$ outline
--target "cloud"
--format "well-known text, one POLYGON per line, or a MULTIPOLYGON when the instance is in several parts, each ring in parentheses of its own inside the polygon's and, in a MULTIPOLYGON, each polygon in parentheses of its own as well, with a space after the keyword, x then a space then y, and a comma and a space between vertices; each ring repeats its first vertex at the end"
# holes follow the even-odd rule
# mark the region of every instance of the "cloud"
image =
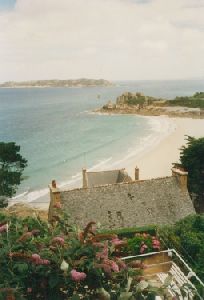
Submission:
POLYGON ((158 79, 198 77, 203 75, 204 63, 203 53, 204 49, 203 17, 204 11, 203 0, 199 1, 199 6, 191 7, 195 1, 191 0, 173 0, 169 1, 157 0, 147 1, 117 0, 17 0, 14 10, 0 11, 0 63, 2 72, 0 72, 0 81, 11 80, 58 78, 67 78, 86 77, 114 79, 158 79))

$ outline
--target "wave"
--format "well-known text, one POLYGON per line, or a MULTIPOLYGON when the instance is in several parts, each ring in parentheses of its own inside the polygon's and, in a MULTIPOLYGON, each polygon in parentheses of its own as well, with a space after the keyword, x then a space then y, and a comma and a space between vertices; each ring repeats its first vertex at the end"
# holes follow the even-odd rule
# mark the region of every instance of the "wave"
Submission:
POLYGON ((133 158, 134 158, 134 162, 135 160, 140 158, 153 149, 164 139, 176 130, 176 125, 174 121, 172 119, 164 117, 147 117, 141 116, 141 118, 145 118, 147 119, 152 131, 148 136, 142 137, 133 145, 129 148, 127 150, 126 154, 124 154, 123 158, 120 159, 116 161, 114 161, 107 166, 103 166, 106 168, 104 169, 119 168, 123 168, 129 163, 127 162, 133 158))
MULTIPOLYGON (((28 190, 16 196, 12 197, 9 201, 9 205, 12 205, 21 202, 30 203, 39 199, 43 197, 48 196, 49 189, 48 188, 45 188, 41 189, 32 191, 28 190)), ((41 202, 46 202, 45 200, 41 202)), ((40 201, 39 203, 41 203, 40 201)))
MULTIPOLYGON (((9 201, 9 205, 12 205, 21 202, 27 203, 31 203, 33 202, 37 204, 44 204, 49 202, 49 188, 45 188, 43 189, 42 189, 31 191, 28 190, 16 196, 12 197, 9 201)), ((65 181, 59 182, 58 187, 63 189, 70 188, 68 189, 79 187, 81 187, 82 178, 82 174, 83 173, 79 172, 74 175, 69 180, 65 181)), ((108 167, 108 162, 112 160, 112 156, 108 158, 103 160, 101 160, 96 164, 90 168, 88 168, 88 171, 102 170, 105 166, 108 167)))
MULTIPOLYGON (((100 160, 94 165, 87 170, 90 171, 97 171, 106 170, 114 168, 124 168, 128 163, 128 161, 134 158, 134 161, 140 158, 148 152, 149 152, 154 148, 164 139, 172 133, 176 129, 176 125, 173 119, 161 116, 157 117, 150 117, 138 116, 142 118, 146 118, 149 124, 150 128, 150 132, 147 136, 139 138, 135 144, 128 148, 126 152, 121 159, 114 160, 114 157, 111 156, 107 158, 100 160)), ((40 204, 49 202, 49 189, 47 188, 31 191, 29 189, 21 194, 14 197, 9 201, 9 205, 20 202, 31 203, 38 203, 40 204)), ((58 183, 59 188, 66 189, 79 188, 82 184, 82 175, 80 171, 66 181, 62 181, 58 183)))

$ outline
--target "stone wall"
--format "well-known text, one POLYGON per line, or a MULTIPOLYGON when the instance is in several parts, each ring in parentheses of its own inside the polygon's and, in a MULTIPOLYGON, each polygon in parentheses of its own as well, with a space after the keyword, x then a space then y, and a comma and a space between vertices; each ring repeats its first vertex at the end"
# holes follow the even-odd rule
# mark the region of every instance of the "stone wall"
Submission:
POLYGON ((83 226, 90 221, 100 222, 103 228, 115 228, 139 226, 154 224, 171 224, 188 215, 195 213, 191 200, 186 189, 181 189, 179 182, 176 176, 161 178, 143 181, 135 181, 128 183, 101 186, 84 189, 77 189, 66 191, 61 191, 60 194, 61 202, 65 211, 70 214, 70 221, 83 226))

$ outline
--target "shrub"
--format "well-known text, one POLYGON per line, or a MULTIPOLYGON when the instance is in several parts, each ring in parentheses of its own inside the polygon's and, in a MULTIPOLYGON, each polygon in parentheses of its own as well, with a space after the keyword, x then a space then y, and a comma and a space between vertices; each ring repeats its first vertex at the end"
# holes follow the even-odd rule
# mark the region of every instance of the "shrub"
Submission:
POLYGON ((123 228, 119 229, 102 231, 102 233, 112 233, 116 234, 121 238, 130 238, 134 237, 136 233, 146 233, 152 236, 154 236, 156 235, 157 227, 154 225, 151 225, 147 226, 139 227, 123 228))
POLYGON ((114 255, 116 247, 121 242, 116 235, 110 234, 97 234, 94 229, 96 223, 90 222, 83 231, 75 227, 69 226, 66 215, 58 216, 60 209, 56 208, 56 217, 52 225, 44 222, 38 218, 30 218, 22 219, 12 216, 0 215, 0 299, 12 300, 17 299, 21 300, 26 299, 50 299, 48 300, 79 299, 123 299, 121 295, 128 293, 133 296, 139 293, 137 286, 139 278, 140 270, 129 267, 119 258, 114 255))
POLYGON ((178 222, 173 226, 167 226, 159 228, 159 234, 160 238, 164 241, 165 245, 170 248, 174 248, 183 256, 185 260, 197 274, 204 282, 204 255, 203 257, 204 249, 204 230, 203 232, 204 224, 204 215, 192 215, 194 216, 189 216, 178 222))

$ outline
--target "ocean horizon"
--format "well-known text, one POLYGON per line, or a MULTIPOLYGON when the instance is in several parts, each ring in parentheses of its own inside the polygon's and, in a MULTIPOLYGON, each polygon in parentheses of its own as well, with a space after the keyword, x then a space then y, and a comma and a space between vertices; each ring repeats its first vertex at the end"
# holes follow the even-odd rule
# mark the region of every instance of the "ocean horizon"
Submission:
POLYGON ((36 201, 41 202, 48 198, 48 184, 55 178, 59 186, 70 188, 81 186, 81 169, 86 168, 90 170, 105 170, 113 168, 125 168, 127 163, 133 156, 138 158, 157 144, 175 129, 171 119, 159 117, 145 117, 129 115, 104 115, 91 112, 103 105, 109 100, 115 101, 116 97, 125 92, 142 92, 146 95, 171 99, 177 96, 188 96, 200 91, 204 91, 204 80, 176 80, 170 81, 115 81, 115 86, 107 87, 67 88, 12 88, 0 89, 0 141, 6 142, 13 141, 21 146, 21 153, 28 161, 28 166, 24 172, 25 179, 20 186, 13 200, 23 200, 29 202, 36 201))

